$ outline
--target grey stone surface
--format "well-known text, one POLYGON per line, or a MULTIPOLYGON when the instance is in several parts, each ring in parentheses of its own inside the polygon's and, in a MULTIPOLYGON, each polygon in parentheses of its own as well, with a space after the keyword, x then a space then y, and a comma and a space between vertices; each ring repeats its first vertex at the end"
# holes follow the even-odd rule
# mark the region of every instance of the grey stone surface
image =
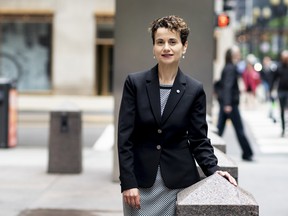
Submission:
POLYGON ((256 201, 252 195, 243 189, 238 186, 236 187, 231 184, 223 177, 218 174, 213 174, 212 176, 208 177, 201 181, 185 189, 178 193, 177 198, 177 216, 218 216, 222 215, 229 216, 259 216, 259 207, 256 201))
MULTIPOLYGON (((218 165, 220 166, 221 170, 229 172, 237 181, 238 179, 238 167, 236 163, 227 155, 223 153, 223 152, 216 148, 214 148, 214 152, 216 156, 218 159, 218 165)), ((200 175, 200 178, 203 179, 206 177, 199 165, 197 165, 198 171, 200 175)))
POLYGON ((82 170, 82 132, 81 111, 70 111, 52 111, 50 115, 51 116, 50 120, 49 147, 49 152, 48 173, 80 173, 82 170))
POLYGON ((208 130, 208 137, 210 138, 211 142, 212 145, 217 148, 224 153, 226 153, 226 143, 224 139, 214 132, 210 130, 208 130))

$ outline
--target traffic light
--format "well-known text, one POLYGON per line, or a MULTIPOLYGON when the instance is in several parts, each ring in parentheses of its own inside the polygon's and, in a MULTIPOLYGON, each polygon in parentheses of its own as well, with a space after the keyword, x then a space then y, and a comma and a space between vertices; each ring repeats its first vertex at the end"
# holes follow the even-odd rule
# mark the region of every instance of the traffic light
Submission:
POLYGON ((226 27, 228 26, 230 22, 230 18, 227 14, 223 13, 218 15, 217 16, 216 25, 221 28, 226 27))

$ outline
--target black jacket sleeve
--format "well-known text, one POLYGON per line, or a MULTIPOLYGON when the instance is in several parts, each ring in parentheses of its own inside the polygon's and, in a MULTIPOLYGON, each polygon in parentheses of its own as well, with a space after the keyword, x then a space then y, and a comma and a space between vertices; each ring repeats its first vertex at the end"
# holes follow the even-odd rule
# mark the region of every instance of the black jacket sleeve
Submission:
POLYGON ((218 165, 217 166, 218 160, 216 156, 215 157, 213 146, 212 146, 209 138, 207 138, 207 134, 208 128, 206 120, 206 96, 203 87, 200 87, 194 102, 193 110, 191 112, 190 124, 191 126, 189 132, 189 139, 192 152, 197 162, 206 176, 212 175, 216 171, 220 169, 218 165))
POLYGON ((136 106, 135 101, 135 89, 133 86, 133 82, 129 75, 125 82, 124 86, 122 99, 120 107, 118 126, 118 150, 119 162, 120 176, 121 188, 122 192, 127 189, 136 188, 138 187, 136 178, 134 172, 133 143, 131 138, 133 131, 135 119, 136 106))

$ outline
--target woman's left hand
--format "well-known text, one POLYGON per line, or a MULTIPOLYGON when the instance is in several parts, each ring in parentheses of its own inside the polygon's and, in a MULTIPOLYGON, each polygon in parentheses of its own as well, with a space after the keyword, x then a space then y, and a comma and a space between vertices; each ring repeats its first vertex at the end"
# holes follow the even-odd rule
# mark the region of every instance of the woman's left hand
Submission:
POLYGON ((235 186, 237 186, 237 183, 235 179, 226 171, 219 171, 221 170, 215 172, 222 176, 226 178, 229 182, 235 186))

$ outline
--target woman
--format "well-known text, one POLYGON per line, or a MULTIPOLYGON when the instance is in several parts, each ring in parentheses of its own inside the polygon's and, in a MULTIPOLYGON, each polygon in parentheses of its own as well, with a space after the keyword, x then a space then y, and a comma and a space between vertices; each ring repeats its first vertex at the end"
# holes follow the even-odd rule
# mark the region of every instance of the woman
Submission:
POLYGON ((243 80, 245 87, 246 96, 247 96, 246 101, 250 106, 254 107, 255 104, 256 90, 260 82, 260 75, 254 68, 254 64, 256 60, 256 58, 253 54, 249 54, 247 57, 246 63, 247 65, 242 75, 243 80))
POLYGON ((240 93, 238 85, 238 73, 236 65, 238 58, 235 59, 235 54, 237 57, 239 50, 236 46, 232 49, 228 49, 226 53, 225 60, 226 61, 221 76, 222 93, 218 100, 220 105, 218 122, 217 125, 218 129, 218 133, 221 137, 224 131, 227 119, 231 119, 239 142, 242 150, 242 159, 246 161, 253 161, 253 153, 248 140, 246 137, 238 106, 239 106, 240 93))
MULTIPOLYGON (((194 159, 195 158, 207 176, 219 170, 213 149, 207 136, 206 111, 206 99, 202 84, 184 74, 179 68, 180 59, 183 58, 188 46, 187 38, 190 30, 182 18, 175 16, 168 16, 154 20, 150 28, 153 42, 153 54, 158 64, 149 70, 128 75, 125 82, 119 116, 118 135, 118 147, 120 171, 121 190, 123 194, 124 208, 124 215, 175 215, 176 196, 180 189, 190 186, 199 180, 199 176, 194 159)), ((219 173, 227 178, 236 186, 236 181, 226 172, 219 171, 219 173)))

